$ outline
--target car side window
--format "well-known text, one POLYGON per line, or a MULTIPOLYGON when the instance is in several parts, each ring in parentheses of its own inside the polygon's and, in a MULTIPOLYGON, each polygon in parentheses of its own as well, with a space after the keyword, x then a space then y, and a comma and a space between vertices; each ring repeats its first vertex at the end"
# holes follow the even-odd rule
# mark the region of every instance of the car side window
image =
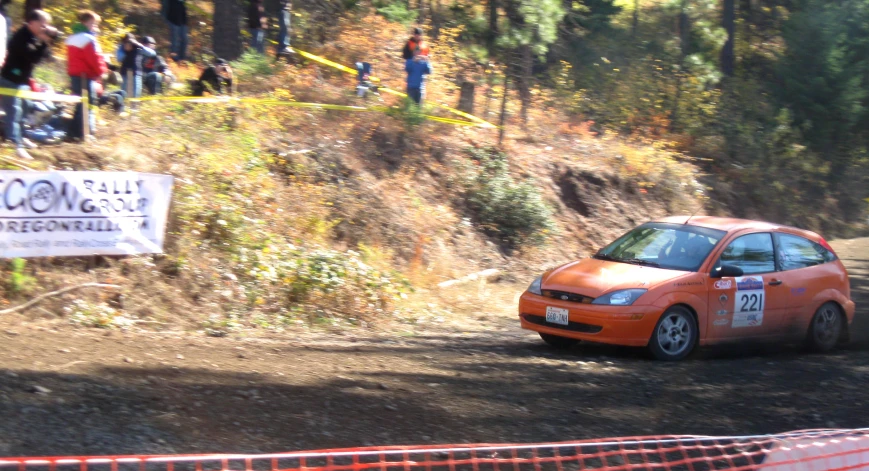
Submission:
POLYGON ((740 236, 728 245, 720 257, 718 265, 732 265, 741 268, 746 275, 768 273, 776 271, 773 241, 771 233, 757 233, 740 236))
POLYGON ((834 260, 835 256, 819 244, 813 242, 801 237, 787 234, 778 234, 779 250, 779 258, 782 270, 794 270, 809 267, 826 263, 834 260))

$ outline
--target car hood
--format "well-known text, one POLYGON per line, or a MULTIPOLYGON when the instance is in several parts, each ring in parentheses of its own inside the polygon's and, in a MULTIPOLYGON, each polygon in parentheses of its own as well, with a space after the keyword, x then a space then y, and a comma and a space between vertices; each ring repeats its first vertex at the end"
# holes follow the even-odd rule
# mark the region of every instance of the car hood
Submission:
POLYGON ((633 264, 607 261, 590 258, 564 265, 553 270, 544 276, 541 289, 570 292, 596 298, 611 291, 619 289, 640 288, 648 289, 665 282, 680 278, 690 273, 684 271, 663 269, 633 264))

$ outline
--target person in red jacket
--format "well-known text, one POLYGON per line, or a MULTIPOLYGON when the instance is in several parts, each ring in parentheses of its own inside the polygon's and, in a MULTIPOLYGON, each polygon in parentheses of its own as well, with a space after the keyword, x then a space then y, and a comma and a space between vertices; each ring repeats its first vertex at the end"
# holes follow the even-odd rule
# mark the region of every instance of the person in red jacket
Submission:
MULTIPOLYGON (((73 34, 66 39, 67 53, 67 67, 71 82, 72 93, 80 97, 83 89, 88 89, 88 102, 93 106, 98 98, 97 90, 100 78, 108 71, 102 51, 96 37, 101 19, 99 15, 91 10, 80 11, 78 17, 80 24, 73 26, 73 34)), ((83 107, 80 103, 76 108, 71 128, 67 131, 69 137, 74 139, 83 138, 83 107)), ((89 128, 92 136, 96 129, 96 117, 94 113, 89 113, 89 128)))

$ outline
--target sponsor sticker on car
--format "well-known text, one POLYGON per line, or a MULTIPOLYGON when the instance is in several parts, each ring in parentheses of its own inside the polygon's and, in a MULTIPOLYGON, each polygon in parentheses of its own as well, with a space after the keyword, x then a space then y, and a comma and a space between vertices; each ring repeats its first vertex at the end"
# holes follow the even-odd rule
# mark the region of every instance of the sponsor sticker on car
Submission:
POLYGON ((732 280, 717 280, 714 285, 715 289, 722 290, 732 289, 732 280))
POLYGON ((759 276, 744 276, 735 279, 737 288, 735 299, 734 312, 731 327, 735 328, 756 327, 762 325, 764 313, 765 299, 765 294, 763 278, 759 276))

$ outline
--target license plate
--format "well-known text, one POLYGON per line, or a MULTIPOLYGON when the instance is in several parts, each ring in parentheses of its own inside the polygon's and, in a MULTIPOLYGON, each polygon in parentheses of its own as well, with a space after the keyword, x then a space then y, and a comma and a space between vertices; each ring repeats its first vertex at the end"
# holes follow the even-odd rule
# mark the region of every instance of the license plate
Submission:
POLYGON ((563 325, 568 325, 568 310, 560 308, 552 307, 547 307, 546 312, 546 321, 550 323, 558 324, 563 325))

